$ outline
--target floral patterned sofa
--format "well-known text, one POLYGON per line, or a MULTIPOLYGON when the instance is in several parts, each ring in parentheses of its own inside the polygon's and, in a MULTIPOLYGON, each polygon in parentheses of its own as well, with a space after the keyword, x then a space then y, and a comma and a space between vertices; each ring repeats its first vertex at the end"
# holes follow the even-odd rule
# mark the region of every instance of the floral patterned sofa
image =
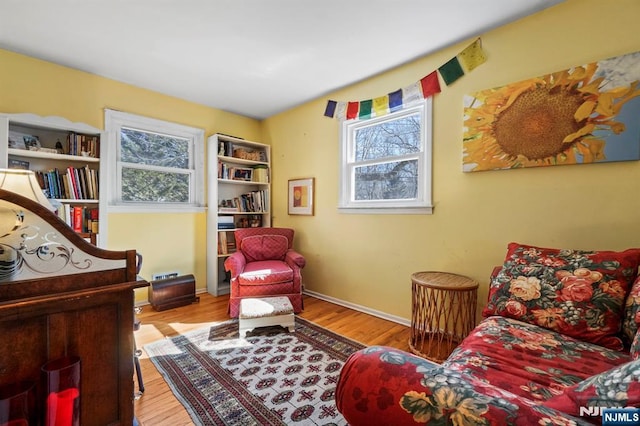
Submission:
POLYGON ((640 249, 595 252, 550 249, 510 243, 503 266, 492 273, 488 302, 483 311, 483 319, 441 365, 394 348, 377 346, 367 348, 353 354, 343 366, 336 391, 337 407, 351 425, 408 425, 423 424, 446 425, 548 425, 601 424, 600 407, 640 407, 640 279, 637 274, 640 258, 640 249))

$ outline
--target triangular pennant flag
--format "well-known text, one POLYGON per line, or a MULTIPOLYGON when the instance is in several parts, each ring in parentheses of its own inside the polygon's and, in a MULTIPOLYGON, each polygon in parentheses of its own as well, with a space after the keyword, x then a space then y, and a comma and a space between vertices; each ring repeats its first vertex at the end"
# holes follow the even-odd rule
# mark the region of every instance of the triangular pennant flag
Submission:
POLYGON ((348 120, 357 118, 360 104, 359 102, 348 102, 347 106, 346 119, 348 120))
POLYGON ((389 110, 392 112, 402 108, 403 102, 403 93, 402 89, 398 89, 397 91, 390 93, 389 92, 388 98, 389 110))
POLYGON ((389 95, 385 95, 380 97, 376 98, 373 99, 373 109, 375 113, 375 116, 381 116, 387 114, 389 110, 389 95))
POLYGON ((406 87, 402 89, 403 95, 403 105, 405 106, 410 105, 419 101, 423 99, 422 93, 420 87, 420 82, 416 82, 411 85, 406 87))
POLYGON ((427 75, 420 80, 423 97, 426 98, 431 96, 441 91, 438 78, 436 70, 427 75))
POLYGON ((360 109, 358 118, 361 119, 371 118, 372 104, 372 100, 362 100, 364 101, 360 101, 360 109))
POLYGON ((456 56, 452 58, 438 69, 447 86, 451 84, 464 75, 464 73, 456 56))
POLYGON ((476 41, 471 44, 461 52, 457 56, 459 60, 468 72, 472 71, 474 69, 486 61, 486 56, 482 48, 482 43, 480 37, 476 41))
POLYGON ((337 105, 336 110, 335 117, 340 120, 344 120, 346 117, 346 113, 347 103, 345 102, 338 102, 337 105))
POLYGON ((324 116, 328 117, 333 118, 336 110, 337 102, 332 100, 328 100, 325 110, 324 116))

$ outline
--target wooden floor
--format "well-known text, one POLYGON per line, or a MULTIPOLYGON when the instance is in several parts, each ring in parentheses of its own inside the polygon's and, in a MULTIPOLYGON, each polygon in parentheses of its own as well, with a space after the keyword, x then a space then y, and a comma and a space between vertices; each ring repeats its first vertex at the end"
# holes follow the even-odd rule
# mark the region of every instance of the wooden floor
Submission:
MULTIPOLYGON (((304 311, 299 316, 323 327, 367 345, 385 345, 409 351, 408 342, 410 331, 408 327, 311 297, 304 296, 304 311)), ((138 317, 141 321, 141 328, 134 334, 138 348, 156 340, 180 334, 195 329, 230 320, 227 314, 228 296, 215 297, 205 293, 199 295, 201 302, 187 306, 156 313, 150 306, 144 306, 138 317)), ((166 383, 143 351, 140 362, 146 392, 135 402, 135 415, 142 426, 158 426, 167 425, 176 426, 192 424, 190 416, 174 396, 166 383)))

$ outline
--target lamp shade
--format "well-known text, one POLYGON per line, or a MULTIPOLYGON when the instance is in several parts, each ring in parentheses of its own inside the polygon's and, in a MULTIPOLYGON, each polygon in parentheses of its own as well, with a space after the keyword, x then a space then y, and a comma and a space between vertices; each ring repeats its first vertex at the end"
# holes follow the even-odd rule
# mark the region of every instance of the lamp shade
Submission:
POLYGON ((30 199, 46 207, 51 211, 55 211, 55 209, 51 204, 44 194, 37 180, 34 172, 29 170, 11 169, 0 169, 0 187, 1 189, 13 192, 30 199))

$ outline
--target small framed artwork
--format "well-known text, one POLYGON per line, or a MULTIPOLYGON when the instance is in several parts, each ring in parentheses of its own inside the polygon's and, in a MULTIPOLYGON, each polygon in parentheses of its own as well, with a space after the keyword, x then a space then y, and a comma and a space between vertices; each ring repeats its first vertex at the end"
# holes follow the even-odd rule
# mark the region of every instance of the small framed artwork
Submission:
POLYGON ((294 179, 288 181, 288 214, 293 215, 314 215, 314 178, 304 178, 302 179, 294 179))
POLYGON ((31 164, 27 161, 9 158, 8 161, 8 168, 11 169, 20 169, 29 170, 29 165, 31 164))
POLYGON ((41 145, 38 137, 37 136, 25 135, 23 139, 27 150, 38 151, 41 147, 41 145))
POLYGON ((252 179, 252 175, 253 169, 249 168, 236 168, 234 169, 233 180, 251 181, 252 179))

